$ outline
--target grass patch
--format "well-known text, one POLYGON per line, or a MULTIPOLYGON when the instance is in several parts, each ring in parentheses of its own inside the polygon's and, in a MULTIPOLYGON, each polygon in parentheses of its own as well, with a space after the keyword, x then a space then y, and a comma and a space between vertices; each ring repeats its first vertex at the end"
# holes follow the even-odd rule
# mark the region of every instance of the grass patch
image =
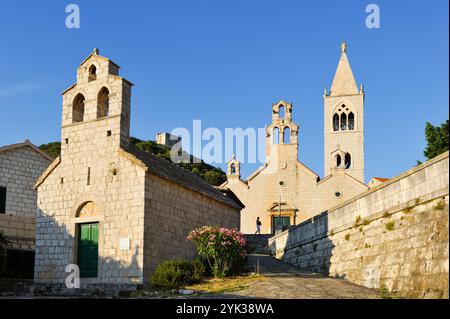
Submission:
POLYGON ((386 218, 390 216, 390 214, 386 211, 385 211, 382 216, 384 218, 386 218))
POLYGON ((386 224, 385 226, 386 230, 391 231, 393 230, 395 226, 395 222, 393 221, 391 221, 387 223, 386 224))
POLYGON ((443 210, 445 205, 443 201, 442 200, 438 201, 433 207, 433 210, 437 211, 441 211, 443 210))
POLYGON ((396 291, 391 291, 387 286, 383 285, 379 290, 380 296, 382 299, 397 299, 401 298, 398 294, 398 292, 396 291))
POLYGON ((346 241, 350 240, 350 235, 351 234, 347 233, 344 238, 345 238, 346 241))
POLYGON ((354 227, 357 227, 359 224, 361 220, 361 216, 359 215, 355 218, 354 227))
POLYGON ((406 214, 408 214, 412 212, 413 211, 413 207, 412 206, 408 206, 404 208, 403 212, 406 214))
POLYGON ((187 286, 184 288, 196 291, 200 291, 203 293, 217 294, 224 293, 228 293, 243 290, 249 287, 253 283, 258 281, 265 280, 265 277, 257 274, 249 276, 240 276, 220 278, 216 278, 206 279, 199 283, 187 286))
POLYGON ((365 219, 363 221, 363 225, 367 226, 370 222, 369 220, 365 219))

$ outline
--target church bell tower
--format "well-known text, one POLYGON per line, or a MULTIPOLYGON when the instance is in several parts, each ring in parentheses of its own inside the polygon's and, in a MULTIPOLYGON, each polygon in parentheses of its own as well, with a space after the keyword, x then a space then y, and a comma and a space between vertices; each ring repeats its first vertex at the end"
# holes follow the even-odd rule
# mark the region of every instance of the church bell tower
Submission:
POLYGON ((364 183, 364 94, 362 83, 359 89, 358 88, 347 57, 347 47, 345 42, 342 42, 341 51, 341 55, 335 75, 329 93, 325 88, 324 95, 324 174, 326 176, 336 169, 343 169, 351 176, 364 183))

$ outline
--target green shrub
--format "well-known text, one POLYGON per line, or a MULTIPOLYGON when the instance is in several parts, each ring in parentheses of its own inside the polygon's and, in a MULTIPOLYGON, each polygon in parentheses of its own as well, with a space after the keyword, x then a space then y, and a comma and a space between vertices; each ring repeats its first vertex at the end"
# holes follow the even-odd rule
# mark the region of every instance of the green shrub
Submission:
POLYGON ((194 283, 199 282, 201 281, 205 273, 206 269, 205 264, 199 259, 194 259, 191 263, 191 268, 192 272, 190 277, 189 279, 190 283, 194 283))
POLYGON ((158 265, 150 280, 151 284, 156 287, 168 289, 176 289, 181 287, 186 284, 190 284, 198 282, 201 280, 205 271, 205 267, 201 261, 199 260, 190 261, 181 259, 176 259, 172 260, 168 260, 163 262, 158 265))

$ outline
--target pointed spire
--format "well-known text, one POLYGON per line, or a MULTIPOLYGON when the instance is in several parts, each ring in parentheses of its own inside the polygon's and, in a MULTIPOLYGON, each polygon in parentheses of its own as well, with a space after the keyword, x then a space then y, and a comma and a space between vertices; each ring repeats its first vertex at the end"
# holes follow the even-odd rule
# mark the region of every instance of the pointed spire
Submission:
POLYGON ((345 41, 342 41, 341 47, 341 51, 342 51, 339 63, 334 77, 330 91, 330 96, 342 95, 353 94, 358 94, 359 90, 358 89, 346 54, 347 48, 345 41))

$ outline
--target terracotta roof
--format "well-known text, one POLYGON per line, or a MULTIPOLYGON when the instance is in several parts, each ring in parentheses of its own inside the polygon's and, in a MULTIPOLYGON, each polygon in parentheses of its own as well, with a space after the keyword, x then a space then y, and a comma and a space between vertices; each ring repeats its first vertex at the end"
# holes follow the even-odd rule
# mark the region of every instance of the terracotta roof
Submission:
POLYGON ((25 147, 29 147, 39 154, 43 157, 50 162, 52 161, 52 158, 36 146, 27 139, 24 142, 8 145, 1 147, 0 148, 0 153, 13 150, 19 148, 25 147))
POLYGON ((132 144, 130 144, 127 148, 123 148, 121 153, 126 156, 123 152, 127 153, 132 156, 131 160, 139 161, 141 165, 147 172, 165 179, 215 200, 223 203, 229 206, 240 209, 241 207, 233 200, 228 197, 218 189, 214 187, 203 179, 190 171, 168 161, 160 158, 150 153, 141 150, 132 144))
POLYGON ((390 179, 388 178, 374 177, 372 178, 381 182, 384 182, 390 179))

